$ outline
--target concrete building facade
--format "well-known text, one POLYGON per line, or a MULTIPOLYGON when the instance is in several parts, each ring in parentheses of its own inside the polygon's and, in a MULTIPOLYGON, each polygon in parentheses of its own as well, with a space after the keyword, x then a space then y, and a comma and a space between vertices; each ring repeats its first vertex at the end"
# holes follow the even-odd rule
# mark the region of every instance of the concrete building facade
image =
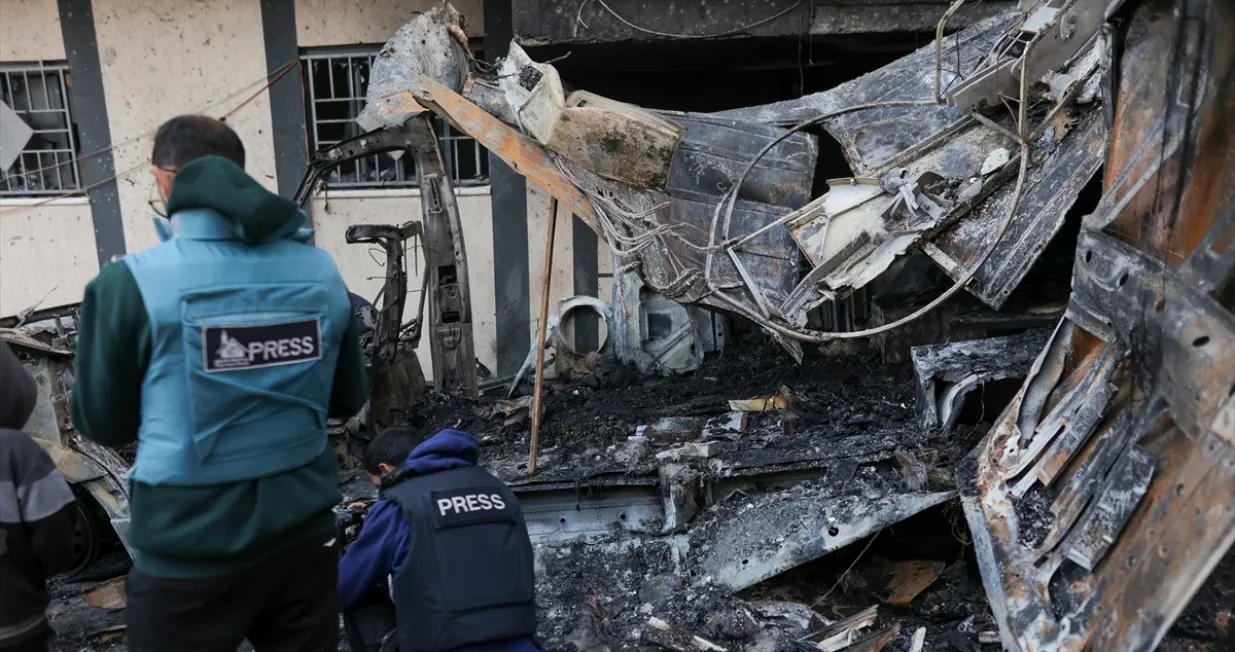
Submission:
MULTIPOLYGON (((149 202, 154 188, 148 164, 153 132, 163 120, 183 113, 201 113, 225 119, 246 142, 249 173, 271 189, 290 196, 299 182, 310 150, 356 133, 349 119, 362 107, 369 61, 384 41, 431 0, 374 0, 360 4, 313 0, 219 0, 177 3, 154 0, 0 0, 0 77, 5 101, 36 129, 35 137, 0 185, 0 318, 34 307, 47 308, 80 302, 86 283, 114 256, 143 250, 157 244, 149 202)), ((523 241, 502 240, 497 263, 488 153, 460 134, 442 134, 448 160, 454 157, 474 305, 477 357, 489 370, 509 372, 511 361, 526 354, 539 302, 541 276, 549 199, 534 189, 519 188, 527 227, 523 241), (525 311, 518 328, 507 328, 505 363, 498 362, 498 296, 514 292, 522 294, 513 304, 525 311)), ((368 247, 345 243, 345 228, 355 223, 397 223, 420 219, 419 195, 412 166, 382 158, 339 170, 311 203, 311 219, 317 231, 316 244, 332 253, 352 290, 372 300, 381 286, 383 267, 368 247)), ((552 295, 556 300, 576 294, 574 249, 576 237, 591 255, 581 275, 591 280, 590 293, 597 294, 598 241, 590 230, 573 228, 571 215, 559 214, 552 295)), ((479 51, 486 21, 481 0, 457 0, 479 51)), ((409 251, 409 274, 418 279, 423 257, 409 251)), ((427 344, 421 360, 430 376, 427 344)), ((420 283, 413 283, 412 306, 420 283)))

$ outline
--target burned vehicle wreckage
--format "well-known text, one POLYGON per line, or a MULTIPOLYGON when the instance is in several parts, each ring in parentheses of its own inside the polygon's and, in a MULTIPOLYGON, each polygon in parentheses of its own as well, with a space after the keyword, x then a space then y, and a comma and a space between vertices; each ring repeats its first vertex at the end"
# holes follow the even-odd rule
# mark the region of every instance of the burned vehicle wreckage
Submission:
MULTIPOLYGON (((1204 584, 1229 575, 1235 520, 1235 50, 1235 6, 1220 0, 1030 0, 957 31, 947 26, 962 0, 942 14, 935 42, 866 75, 800 99, 709 114, 650 110, 565 86, 554 66, 533 61, 517 44, 493 67, 471 57, 457 10, 443 2, 399 30, 378 56, 360 124, 368 133, 317 153, 296 198, 305 203, 333 167, 380 152, 415 157, 423 220, 399 225, 353 225, 347 241, 379 245, 386 252, 386 281, 366 337, 375 386, 367 413, 335 428, 340 454, 391 422, 466 427, 482 441, 486 465, 516 488, 536 545, 543 636, 549 649, 784 650, 1148 650, 1182 627, 1211 643, 1231 635, 1231 588, 1204 584), (577 297, 564 301, 510 384, 480 383, 475 362, 467 256, 455 197, 434 132, 435 119, 449 121, 605 238, 614 259, 613 301, 577 297), (598 313, 608 338, 595 355, 577 353, 563 334, 582 312, 598 313), (1061 291, 1041 301, 1016 290, 1052 274, 1041 265, 1067 228, 1061 291), (839 142, 851 175, 816 180, 822 137, 839 142), (747 339, 773 341, 786 355, 738 351, 738 324, 749 324, 747 339), (409 280, 402 257, 410 240, 422 242, 425 275, 409 280), (414 352, 424 338, 431 349, 435 386, 427 387, 414 352), (554 349, 555 387, 541 389, 544 348, 554 349), (412 319, 404 301, 417 282, 422 290, 412 319), (1189 613, 1194 596, 1218 605, 1189 613)), ((74 436, 58 406, 44 444, 99 503, 123 539, 123 460, 74 436)), ((72 381, 62 317, 1 332, 29 356, 59 407, 72 381)))

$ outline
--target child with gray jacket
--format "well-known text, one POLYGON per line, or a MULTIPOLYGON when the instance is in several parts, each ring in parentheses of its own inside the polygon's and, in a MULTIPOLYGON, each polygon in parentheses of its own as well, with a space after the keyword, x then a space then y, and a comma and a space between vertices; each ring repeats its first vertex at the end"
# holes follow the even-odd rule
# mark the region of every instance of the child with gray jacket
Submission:
POLYGON ((22 430, 34 409, 37 396, 35 382, 6 343, 0 341, 0 579, 0 652, 45 652, 52 649, 53 635, 45 613, 49 604, 46 577, 72 568, 76 561, 71 546, 76 516, 73 493, 47 453, 22 430))

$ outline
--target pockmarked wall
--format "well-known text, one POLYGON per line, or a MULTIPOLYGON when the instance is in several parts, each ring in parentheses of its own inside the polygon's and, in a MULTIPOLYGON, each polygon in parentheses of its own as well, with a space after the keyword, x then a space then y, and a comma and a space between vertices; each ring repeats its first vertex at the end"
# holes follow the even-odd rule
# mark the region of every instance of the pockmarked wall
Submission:
POLYGON ((11 316, 33 307, 47 308, 80 302, 85 286, 98 272, 96 249, 90 207, 85 198, 68 198, 33 207, 34 201, 0 200, 0 316, 11 316))
POLYGON ((56 0, 0 0, 0 62, 25 62, 62 60, 66 58, 57 4, 56 0))
MULTIPOLYGON (((340 3, 334 0, 295 0, 297 39, 300 47, 312 47, 384 43, 402 26, 416 15, 432 7, 438 0, 370 0, 352 3, 340 3)), ((452 0, 452 4, 464 17, 467 33, 472 37, 483 36, 483 0, 452 0)))
MULTIPOLYGON (((10 316, 32 307, 50 307, 80 301, 85 285, 98 271, 90 208, 84 197, 53 200, 46 198, 0 198, 0 316, 10 316)), ((64 60, 66 56, 56 0, 0 0, 0 63, 58 62, 64 60)))
POLYGON ((163 0, 93 0, 95 25, 114 154, 126 247, 130 254, 157 245, 150 205, 154 186, 149 164, 154 132, 163 121, 180 114, 198 113, 224 119, 241 136, 246 148, 246 169, 252 176, 272 190, 276 190, 270 106, 266 90, 267 65, 259 0, 212 0, 208 2, 167 2, 163 0))
MULTIPOLYGON (((274 191, 276 187, 271 108, 265 87, 269 72, 288 62, 267 61, 260 0, 219 0, 173 3, 162 0, 91 0, 127 253, 139 252, 157 244, 149 201, 155 196, 149 164, 154 132, 164 120, 179 114, 200 113, 227 120, 245 142, 249 174, 274 191)), ((38 303, 45 307, 80 301, 85 284, 99 271, 90 208, 84 198, 75 198, 32 208, 33 200, 0 200, 0 314, 9 315, 38 303)), ((459 189, 469 267, 478 362, 496 372, 496 297, 493 247, 522 248, 530 274, 527 320, 533 337, 537 329, 550 199, 534 188, 528 188, 528 236, 525 242, 494 242, 490 192, 487 186, 459 189)), ((346 227, 358 223, 397 223, 421 219, 418 190, 407 189, 334 191, 311 202, 317 244, 332 253, 352 291, 375 300, 384 272, 379 254, 344 242, 346 227)), ((298 49, 379 44, 435 0, 378 0, 352 5, 325 0, 294 0, 298 49)), ((66 56, 56 0, 0 0, 0 61, 63 61, 66 56)), ((558 214, 549 314, 556 315, 560 301, 575 294, 574 230, 570 214, 558 214)), ((457 0, 454 4, 465 16, 470 36, 484 35, 482 0, 457 0)), ((608 249, 602 242, 598 248, 600 297, 609 300, 608 249)), ((411 318, 418 301, 419 283, 411 283, 407 314, 411 318)), ((409 274, 418 279, 423 256, 409 256, 409 274)), ((427 343, 420 355, 427 374, 431 375, 427 343)), ((506 342, 506 346, 528 351, 530 342, 506 342)), ((88 116, 89 107, 73 107, 75 115, 88 116)))

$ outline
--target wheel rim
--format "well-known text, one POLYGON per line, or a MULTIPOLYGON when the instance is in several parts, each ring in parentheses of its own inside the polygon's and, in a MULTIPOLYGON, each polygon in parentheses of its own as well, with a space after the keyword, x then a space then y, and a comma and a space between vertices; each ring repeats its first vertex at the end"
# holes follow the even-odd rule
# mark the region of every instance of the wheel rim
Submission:
POLYGON ((76 517, 71 539, 71 543, 75 564, 71 570, 62 575, 66 577, 72 577, 82 572, 92 560, 97 546, 97 540, 91 517, 80 499, 76 503, 76 517))

